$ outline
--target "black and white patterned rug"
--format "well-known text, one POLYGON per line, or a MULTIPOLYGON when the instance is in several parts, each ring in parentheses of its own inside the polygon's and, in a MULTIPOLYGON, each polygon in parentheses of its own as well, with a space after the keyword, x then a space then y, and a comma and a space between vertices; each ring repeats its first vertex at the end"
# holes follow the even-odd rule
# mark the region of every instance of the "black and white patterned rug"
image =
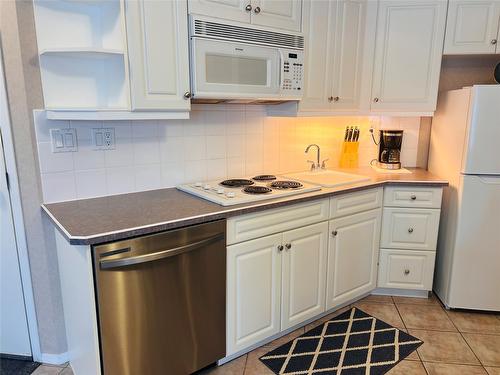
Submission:
POLYGON ((352 308, 329 321, 311 330, 261 357, 260 360, 271 370, 276 374, 290 375, 315 374, 329 375, 378 374, 384 374, 419 347, 423 342, 417 338, 410 335, 356 308, 352 308))

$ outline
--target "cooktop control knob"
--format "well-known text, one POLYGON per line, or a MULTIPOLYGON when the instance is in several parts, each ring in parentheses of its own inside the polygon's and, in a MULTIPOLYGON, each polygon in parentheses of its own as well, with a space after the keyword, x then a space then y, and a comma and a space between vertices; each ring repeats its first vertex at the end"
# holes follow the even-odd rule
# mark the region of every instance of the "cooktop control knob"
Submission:
POLYGON ((226 192, 226 197, 229 198, 233 198, 235 197, 235 193, 233 192, 228 192, 227 194, 226 192))
POLYGON ((218 188, 217 191, 218 194, 224 194, 225 190, 222 188, 218 188))
POLYGON ((196 182, 195 185, 195 187, 201 187, 204 185, 200 182, 196 182))
POLYGON ((211 188, 212 187, 208 184, 205 184, 203 187, 204 190, 210 190, 211 188))

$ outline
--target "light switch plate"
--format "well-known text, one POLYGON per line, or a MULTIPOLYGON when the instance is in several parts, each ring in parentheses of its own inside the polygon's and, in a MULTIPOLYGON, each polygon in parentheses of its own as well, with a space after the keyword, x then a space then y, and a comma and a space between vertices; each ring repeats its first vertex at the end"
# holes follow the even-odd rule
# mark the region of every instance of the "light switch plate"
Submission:
POLYGON ((63 129, 50 129, 50 133, 52 152, 54 153, 71 152, 75 152, 78 150, 77 145, 76 129, 68 128, 63 129))
POLYGON ((92 132, 93 150, 111 150, 115 149, 115 128, 93 128, 92 132))

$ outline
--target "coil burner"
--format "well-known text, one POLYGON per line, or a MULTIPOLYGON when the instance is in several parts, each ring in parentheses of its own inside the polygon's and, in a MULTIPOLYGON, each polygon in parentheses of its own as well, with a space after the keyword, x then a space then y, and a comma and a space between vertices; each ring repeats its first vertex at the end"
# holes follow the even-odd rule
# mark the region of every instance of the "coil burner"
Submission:
POLYGON ((300 183, 296 181, 289 181, 283 180, 281 181, 276 181, 272 182, 269 186, 274 189, 282 190, 289 189, 299 189, 303 187, 304 186, 300 183))

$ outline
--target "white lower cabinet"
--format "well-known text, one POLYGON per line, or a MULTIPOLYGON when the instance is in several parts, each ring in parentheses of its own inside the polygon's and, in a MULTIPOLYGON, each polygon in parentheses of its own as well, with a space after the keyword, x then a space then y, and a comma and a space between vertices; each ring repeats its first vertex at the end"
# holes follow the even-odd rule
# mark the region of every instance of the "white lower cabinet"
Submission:
POLYGON ((329 229, 331 234, 328 251, 327 286, 327 297, 326 308, 329 309, 367 293, 376 288, 377 278, 377 266, 380 234, 381 216, 381 209, 373 210, 339 218, 330 221, 329 229))
POLYGON ((233 245, 227 247, 227 355, 231 355, 290 327, 298 324, 325 311, 325 294, 328 222, 324 222, 233 245))

